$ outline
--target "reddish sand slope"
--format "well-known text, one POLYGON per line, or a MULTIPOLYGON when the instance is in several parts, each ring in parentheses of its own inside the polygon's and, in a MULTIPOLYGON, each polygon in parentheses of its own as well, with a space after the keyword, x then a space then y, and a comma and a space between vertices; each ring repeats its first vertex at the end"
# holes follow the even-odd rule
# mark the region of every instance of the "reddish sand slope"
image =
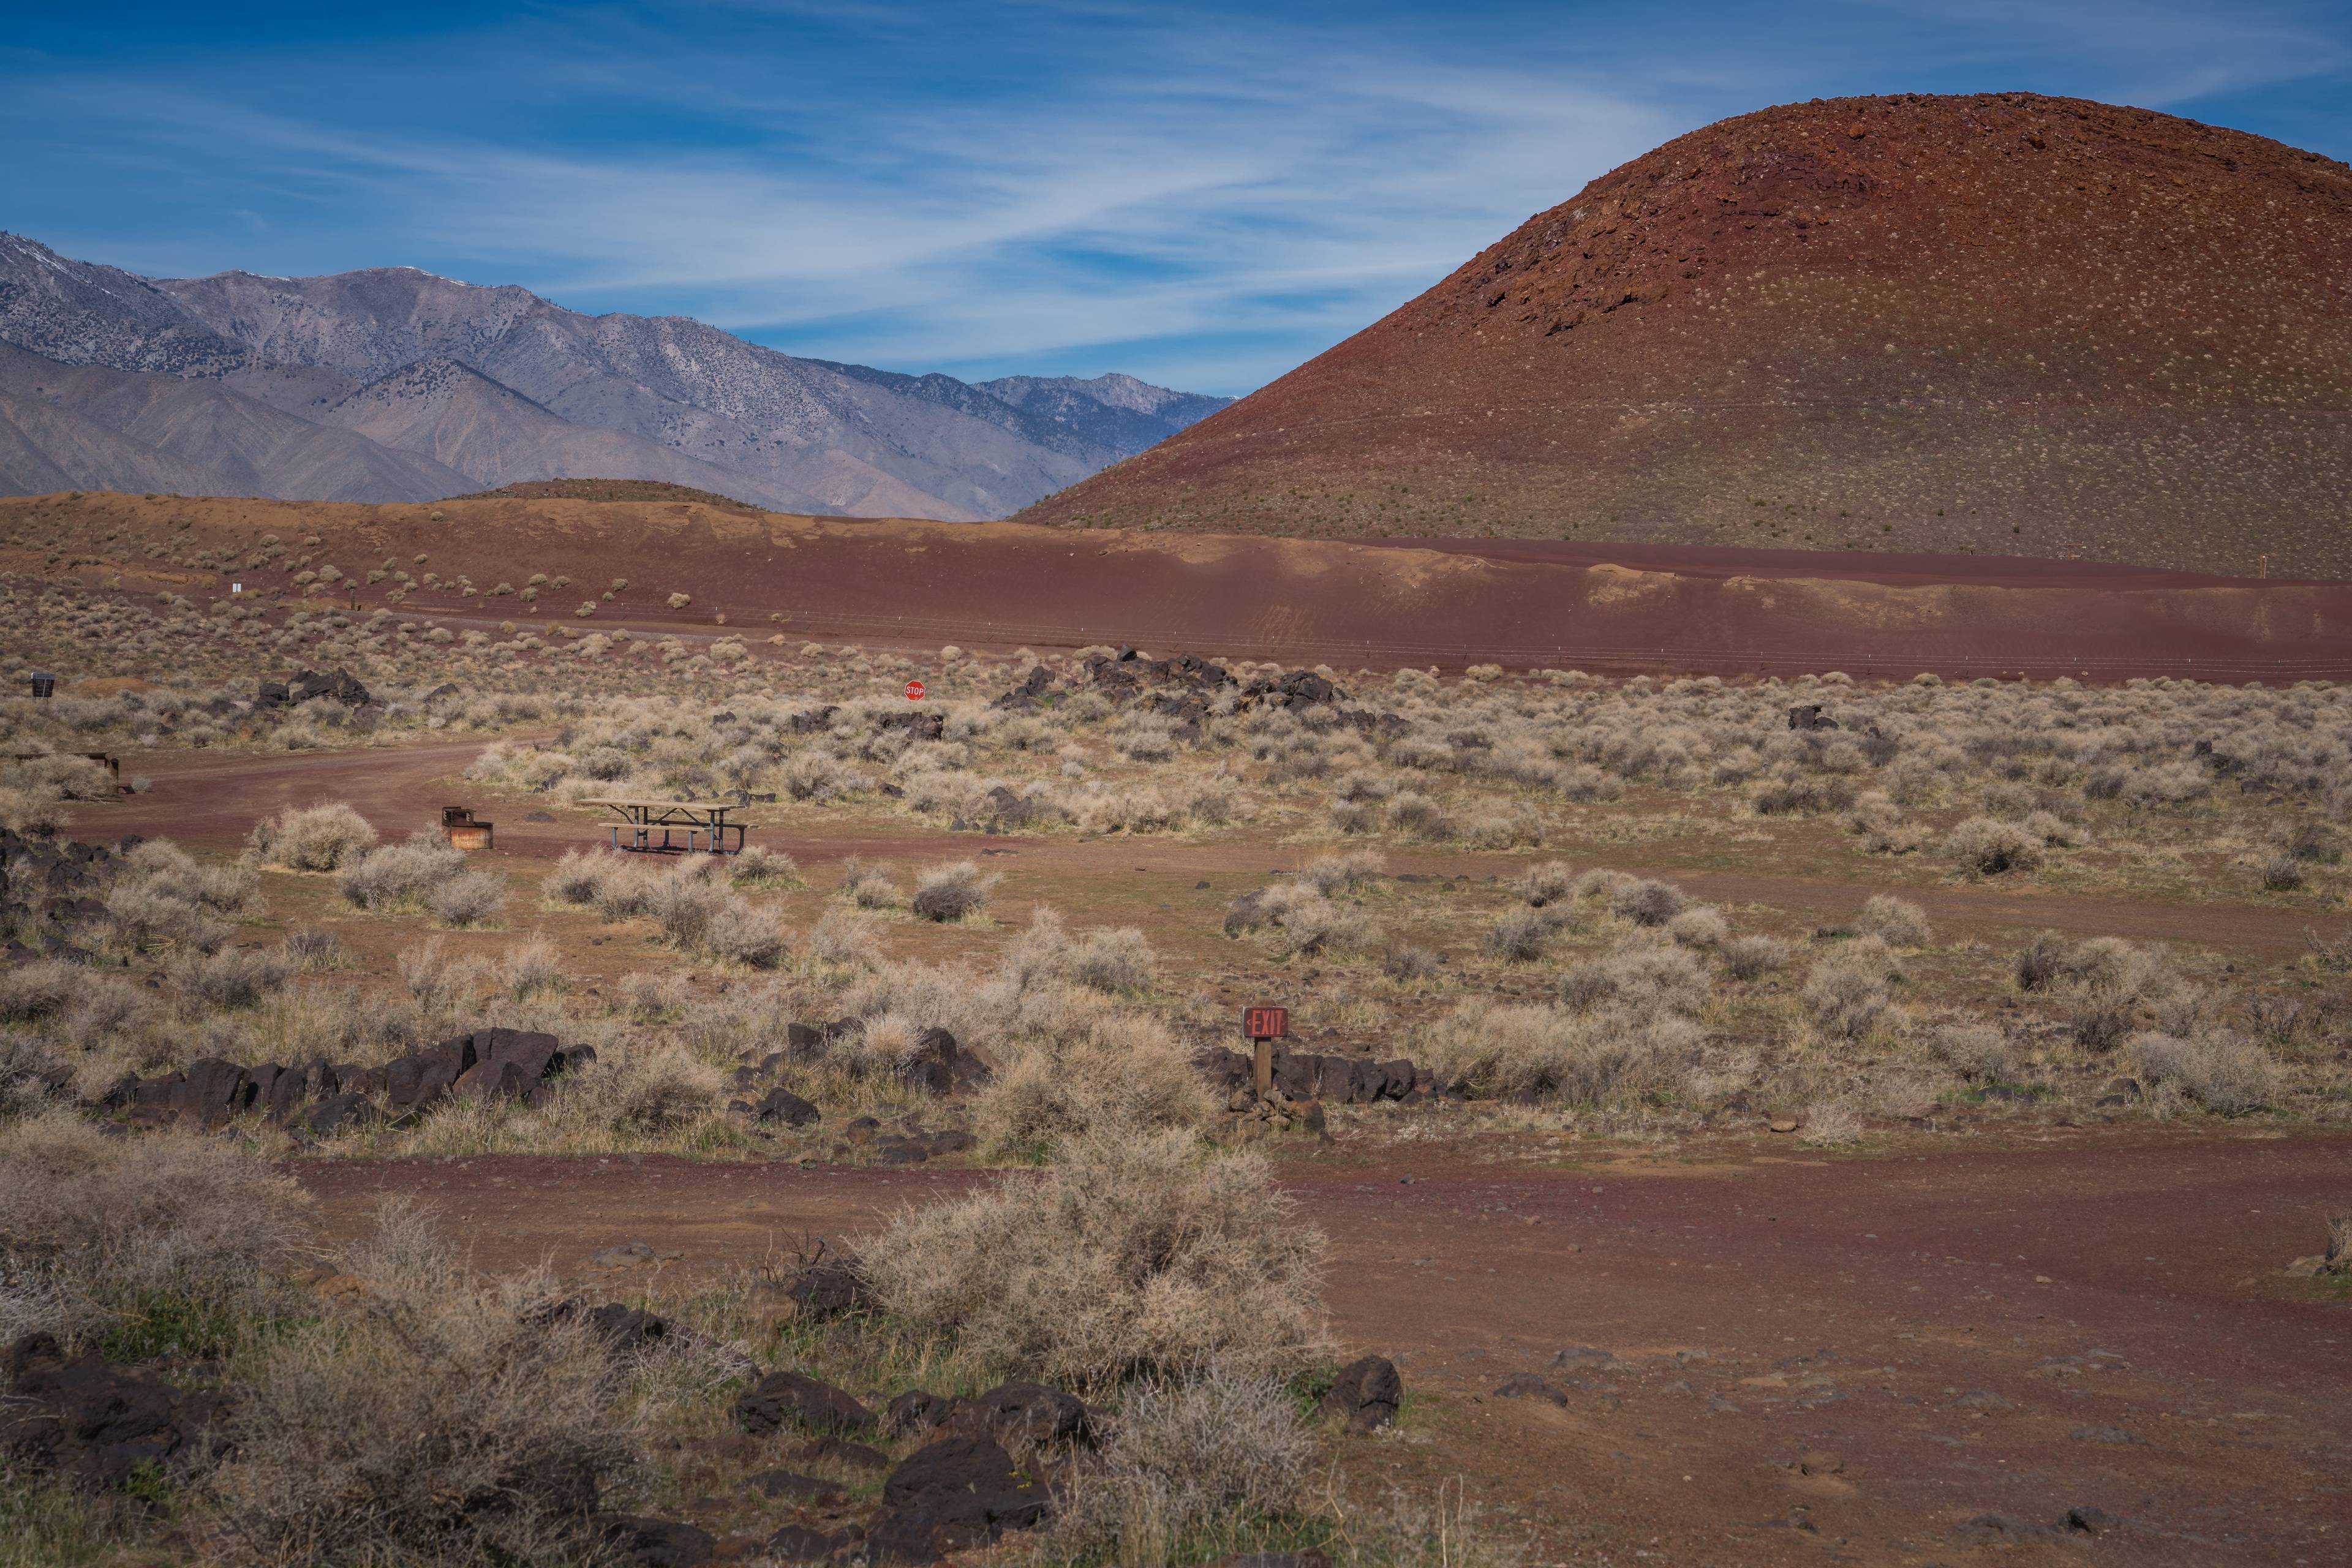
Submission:
POLYGON ((1021 513, 1025 521, 1299 535, 1461 534, 2063 554, 2237 574, 2352 574, 2352 169, 2276 142, 2144 110, 2024 94, 1822 100, 1729 119, 1669 142, 1537 216, 1421 297, 1235 406, 1021 513))
MULTIPOLYGON (((176 573, 180 590, 198 597, 226 586, 219 570, 173 568, 260 541, 318 539, 260 570, 236 569, 250 593, 279 591, 304 561, 344 572, 425 556, 445 579, 523 585, 534 573, 572 581, 534 604, 420 588, 397 607, 403 617, 551 622, 583 631, 614 629, 925 645, 1070 647, 1097 642, 1351 667, 1498 662, 1510 666, 1742 673, 1842 668, 1858 676, 2064 674, 2098 679, 2167 674, 2233 680, 2352 676, 2352 584, 2225 579, 2028 560, 1471 541, 1370 543, 805 517, 694 503, 500 499, 380 507, 95 495, 0 503, 1 570, 69 571, 134 592, 176 573), (583 619, 572 611, 615 576, 631 585, 583 619), (51 565, 32 545, 96 557, 96 565, 51 565)), ((358 587, 361 608, 383 601, 383 583, 358 587)))

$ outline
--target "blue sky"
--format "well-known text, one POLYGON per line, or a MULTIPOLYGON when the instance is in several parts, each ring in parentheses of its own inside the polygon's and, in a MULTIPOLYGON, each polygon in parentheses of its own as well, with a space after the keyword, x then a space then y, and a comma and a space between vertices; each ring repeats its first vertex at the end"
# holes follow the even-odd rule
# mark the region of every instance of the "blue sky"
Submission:
POLYGON ((1187 389, 1240 394, 1276 376, 1424 289, 1472 252, 1607 169, 1688 128, 1777 101, 1849 93, 2023 89, 2137 103, 2352 156, 2352 4, 1870 0, 1819 5, 1135 5, 1108 0, 935 5, 874 0, 656 5, 334 6, 14 6, 0 38, 0 221, 74 256, 163 276, 242 268, 293 275, 401 263, 477 282, 519 282, 575 310, 690 314, 792 353, 968 376, 1127 371, 1187 389))

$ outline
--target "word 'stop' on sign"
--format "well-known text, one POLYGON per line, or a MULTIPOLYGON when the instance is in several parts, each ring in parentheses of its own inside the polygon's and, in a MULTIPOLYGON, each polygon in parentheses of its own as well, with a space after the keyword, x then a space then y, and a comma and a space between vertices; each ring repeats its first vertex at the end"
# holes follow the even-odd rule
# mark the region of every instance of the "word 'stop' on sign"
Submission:
POLYGON ((1269 1039, 1284 1037, 1287 1036, 1287 1008, 1280 1006, 1250 1006, 1244 1011, 1244 1031, 1245 1036, 1253 1039, 1269 1039))
POLYGON ((909 680, 905 689, 906 698, 911 701, 919 701, 926 696, 926 686, 919 680, 909 680))

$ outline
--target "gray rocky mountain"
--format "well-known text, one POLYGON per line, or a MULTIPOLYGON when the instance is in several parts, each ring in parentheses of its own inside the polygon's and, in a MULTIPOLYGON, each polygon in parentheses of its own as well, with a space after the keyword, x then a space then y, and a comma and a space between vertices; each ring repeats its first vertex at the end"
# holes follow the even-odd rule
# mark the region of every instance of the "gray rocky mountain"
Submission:
MULTIPOLYGON (((339 435, 299 469, 347 499, 421 500, 414 487, 463 475, 436 495, 532 479, 590 477, 665 479, 783 510, 956 520, 1003 516, 1172 434, 1229 401, 1167 391, 1128 377, 1013 378, 978 387, 944 375, 912 376, 780 354, 688 318, 579 314, 516 287, 478 287, 404 268, 292 279, 235 272, 192 279, 152 279, 60 258, 34 241, 0 234, 0 340, 61 364, 138 374, 210 388, 221 409, 255 408, 339 435)), ((78 403, 10 416, 12 434, 0 435, 0 488, 22 492, 58 472, 104 473, 106 444, 66 416, 111 429, 78 383, 78 403), (70 464, 47 454, 49 441, 63 441, 70 464)), ((188 479, 131 487, 213 490, 232 473, 285 483, 286 464, 256 466, 247 448, 268 444, 249 431, 235 452, 205 453, 186 435, 140 470, 188 479)), ((154 442, 120 430, 142 453, 154 442)))
POLYGON ((148 280, 107 266, 66 260, 37 242, 0 231, 0 342, 12 342, 67 363, 178 374, 216 374, 244 362, 240 346, 215 333, 148 280))
POLYGON ((395 448, 424 452, 486 489, 520 480, 583 477, 613 477, 660 480, 725 494, 782 511, 832 510, 816 497, 768 477, 724 468, 628 433, 569 422, 533 401, 449 358, 436 357, 408 364, 331 400, 310 416, 395 448))
POLYGON ((235 391, 221 380, 65 364, 0 342, 0 492, 24 494, 92 489, 370 501, 431 500, 475 488, 467 475, 422 454, 381 444, 361 434, 309 420, 235 391))
POLYGON ((1095 378, 1013 376, 975 384, 977 389, 1027 416, 1033 426, 1065 431, 1073 438, 1127 456, 1140 451, 1225 406, 1232 399, 1171 391, 1121 374, 1111 373, 1095 378))

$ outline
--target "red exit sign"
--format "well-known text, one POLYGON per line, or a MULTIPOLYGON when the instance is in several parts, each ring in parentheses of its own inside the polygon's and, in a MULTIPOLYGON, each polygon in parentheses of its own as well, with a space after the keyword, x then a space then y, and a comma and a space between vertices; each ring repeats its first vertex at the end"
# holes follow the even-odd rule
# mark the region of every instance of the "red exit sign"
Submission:
POLYGON ((1244 1035, 1253 1039, 1271 1039, 1284 1037, 1287 1036, 1287 1008, 1281 1006, 1253 1006, 1244 1010, 1244 1035))

